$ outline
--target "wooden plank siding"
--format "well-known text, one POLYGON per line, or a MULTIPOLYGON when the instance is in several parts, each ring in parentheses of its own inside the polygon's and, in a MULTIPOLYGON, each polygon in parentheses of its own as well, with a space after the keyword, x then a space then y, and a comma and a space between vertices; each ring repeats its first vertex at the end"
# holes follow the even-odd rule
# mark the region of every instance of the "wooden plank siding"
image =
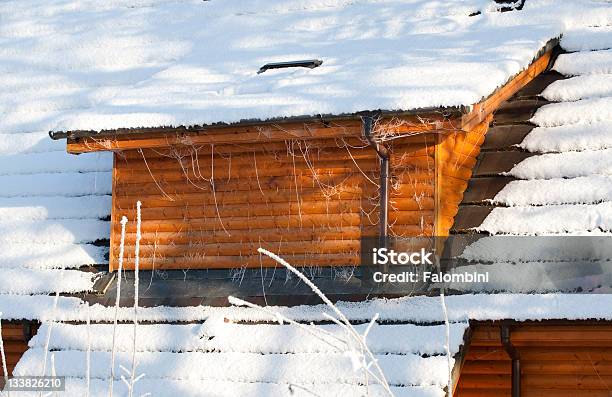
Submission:
MULTIPOLYGON (((610 396, 612 392, 612 322, 563 321, 548 321, 540 323, 530 322, 512 324, 511 342, 518 348, 521 359, 521 389, 523 397, 582 396, 597 397, 610 396)), ((510 396, 511 382, 511 361, 501 344, 499 322, 485 322, 472 325, 472 336, 458 383, 456 397, 467 397, 510 396)))
MULTIPOLYGON (((274 144, 264 143, 245 145, 187 145, 158 148, 116 151, 114 156, 113 201, 110 264, 116 270, 119 255, 120 219, 124 215, 133 221, 127 225, 125 266, 129 269, 134 265, 133 251, 136 237, 135 206, 139 199, 142 203, 142 236, 139 265, 144 269, 159 268, 219 268, 273 266, 274 262, 258 255, 257 248, 263 247, 278 253, 295 265, 331 266, 358 265, 360 260, 360 237, 376 235, 378 220, 378 181, 380 166, 376 152, 361 138, 338 138, 332 139, 288 140, 274 144)), ((390 229, 393 234, 405 236, 431 235, 433 231, 434 208, 433 197, 434 136, 424 134, 394 141, 390 146, 391 156, 390 229)))
MULTIPOLYGON (((11 375, 17 363, 28 348, 28 342, 29 340, 24 333, 24 326, 23 322, 18 322, 13 321, 9 322, 2 322, 2 340, 4 348, 8 374, 11 375)), ((38 323, 30 323, 30 333, 35 334, 38 327, 38 323)), ((0 376, 0 391, 4 386, 4 378, 0 376)))

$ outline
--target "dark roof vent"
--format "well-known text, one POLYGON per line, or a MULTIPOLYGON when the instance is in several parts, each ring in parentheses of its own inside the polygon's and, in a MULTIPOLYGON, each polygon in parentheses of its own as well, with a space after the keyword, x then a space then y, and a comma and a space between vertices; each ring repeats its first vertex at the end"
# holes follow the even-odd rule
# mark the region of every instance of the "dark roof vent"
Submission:
POLYGON ((324 62, 321 60, 315 59, 313 60, 305 60, 284 62, 280 62, 270 63, 266 64, 259 69, 258 74, 260 74, 270 69, 276 69, 298 67, 303 67, 313 69, 321 65, 324 62))

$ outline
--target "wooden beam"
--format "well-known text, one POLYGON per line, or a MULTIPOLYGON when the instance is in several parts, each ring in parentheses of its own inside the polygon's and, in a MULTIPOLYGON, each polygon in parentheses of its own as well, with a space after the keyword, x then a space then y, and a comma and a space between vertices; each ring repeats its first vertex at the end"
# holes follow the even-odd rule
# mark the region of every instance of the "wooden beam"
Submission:
MULTIPOLYGON (((102 151, 119 151, 150 148, 161 148, 173 146, 247 144, 279 142, 291 140, 305 140, 339 138, 362 138, 362 125, 359 119, 330 122, 320 121, 313 118, 313 120, 300 123, 275 123, 239 126, 205 127, 194 129, 177 128, 173 129, 164 128, 152 129, 140 133, 130 130, 117 130, 97 135, 93 133, 88 136, 67 139, 67 152, 75 154, 102 151)), ((440 129, 451 130, 459 130, 460 120, 451 120, 441 113, 407 117, 387 117, 377 121, 375 133, 381 135, 405 136, 401 141, 414 141, 419 144, 422 139, 414 136, 416 134, 423 135, 440 129)), ((244 151, 250 151, 247 146, 244 151)))

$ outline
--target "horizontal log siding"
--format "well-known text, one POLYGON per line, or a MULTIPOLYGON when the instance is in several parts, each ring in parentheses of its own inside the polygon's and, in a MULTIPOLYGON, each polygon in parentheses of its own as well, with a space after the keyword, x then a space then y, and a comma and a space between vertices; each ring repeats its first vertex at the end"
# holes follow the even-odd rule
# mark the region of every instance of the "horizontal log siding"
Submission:
MULTIPOLYGON (((115 152, 110 267, 117 269, 120 232, 120 218, 125 214, 130 221, 127 225, 125 259, 126 268, 133 268, 136 235, 135 208, 137 200, 142 201, 142 233, 140 264, 142 268, 221 268, 274 266, 274 262, 256 255, 257 247, 263 247, 278 253, 295 265, 333 266, 358 265, 360 258, 360 238, 364 235, 374 235, 378 232, 379 160, 374 150, 365 142, 352 136, 348 138, 296 140, 252 144, 192 145, 115 152)), ((433 181, 434 147, 431 133, 394 141, 391 147, 392 174, 389 218, 392 234, 406 236, 431 234, 433 229, 434 190, 433 181)))
MULTIPOLYGON (((610 396, 612 385, 612 323, 595 323, 589 324, 569 321, 553 325, 541 324, 518 324, 512 327, 512 342, 520 351, 522 372, 522 396, 527 397, 589 396, 594 397, 610 396)), ((458 385, 456 397, 465 397, 510 396, 511 378, 511 361, 501 345, 499 324, 480 324, 475 327, 458 385)))
MULTIPOLYGON (((19 322, 2 322, 2 338, 6 359, 8 374, 11 375, 16 365, 24 353, 28 348, 28 342, 24 336, 23 323, 19 322)), ((4 378, 0 375, 0 391, 4 386, 4 378)), ((36 332, 38 326, 32 323, 32 332, 36 332)))

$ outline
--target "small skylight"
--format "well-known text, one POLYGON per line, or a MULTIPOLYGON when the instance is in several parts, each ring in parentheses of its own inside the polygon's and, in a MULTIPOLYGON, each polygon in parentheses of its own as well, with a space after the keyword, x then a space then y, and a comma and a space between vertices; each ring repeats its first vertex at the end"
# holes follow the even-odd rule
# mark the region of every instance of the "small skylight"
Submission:
POLYGON ((303 67, 313 69, 321 65, 323 62, 322 60, 314 59, 312 60, 289 61, 287 62, 278 62, 270 63, 266 64, 259 69, 258 74, 260 74, 270 69, 292 68, 295 67, 303 67))

